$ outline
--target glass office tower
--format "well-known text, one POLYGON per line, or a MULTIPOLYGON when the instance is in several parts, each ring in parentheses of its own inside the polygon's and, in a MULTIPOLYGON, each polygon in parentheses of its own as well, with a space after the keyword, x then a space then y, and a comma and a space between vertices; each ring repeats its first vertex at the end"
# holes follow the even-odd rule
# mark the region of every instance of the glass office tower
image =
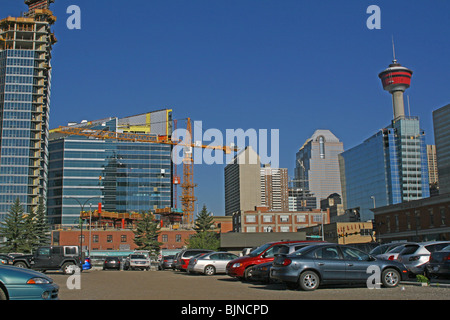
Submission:
MULTIPOLYGON (((100 140, 77 136, 64 136, 52 132, 49 149, 50 151, 48 213, 49 220, 52 225, 74 226, 79 224, 79 218, 82 204, 85 211, 98 209, 98 203, 102 204, 102 211, 125 213, 148 211, 159 208, 173 207, 172 200, 172 178, 171 145, 111 140, 112 139, 100 140)), ((169 122, 171 115, 170 110, 163 110, 159 112, 145 114, 141 116, 125 118, 128 122, 126 126, 136 132, 156 133, 163 135, 171 135, 171 128, 157 119, 163 119, 165 114, 169 122), (149 119, 150 115, 154 121, 153 129, 150 125, 141 125, 129 123, 138 118, 149 119)), ((121 127, 124 119, 111 118, 97 121, 83 123, 93 129, 97 129, 120 132, 126 131, 121 127)))
POLYGON ((315 208, 320 208, 320 200, 325 199, 331 194, 336 193, 341 195, 341 185, 339 169, 338 155, 344 151, 342 142, 329 130, 316 130, 312 136, 306 141, 296 154, 296 162, 294 183, 294 187, 310 191, 316 198, 316 204, 315 208))
POLYGON ((14 201, 18 198, 23 206, 25 211, 29 213, 37 209, 40 198, 46 199, 47 193, 48 139, 48 129, 50 105, 51 59, 52 46, 57 42, 50 28, 56 19, 48 8, 52 0, 27 0, 30 9, 21 17, 16 18, 10 17, 0 20, 0 134, 1 138, 0 151, 0 221, 2 221, 14 201))
POLYGON ((429 197, 428 170, 425 136, 420 127, 418 117, 403 117, 392 122, 390 126, 381 130, 361 144, 339 155, 339 161, 340 167, 344 208, 349 212, 354 213, 359 217, 361 221, 373 220, 373 213, 370 209, 383 206, 429 197))

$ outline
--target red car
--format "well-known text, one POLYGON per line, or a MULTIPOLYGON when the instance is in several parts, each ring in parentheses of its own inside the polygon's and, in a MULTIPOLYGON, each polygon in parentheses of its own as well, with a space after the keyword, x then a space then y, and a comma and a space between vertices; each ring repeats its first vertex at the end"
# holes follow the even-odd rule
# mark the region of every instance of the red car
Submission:
POLYGON ((212 252, 212 250, 200 249, 186 249, 181 252, 178 256, 176 261, 174 261, 174 268, 179 270, 182 271, 186 271, 189 263, 189 260, 193 257, 197 255, 212 252))
POLYGON ((251 277, 252 267, 256 265, 273 261, 276 253, 277 253, 279 248, 286 244, 308 242, 312 241, 280 241, 278 242, 273 242, 267 243, 259 247, 254 250, 248 255, 237 258, 231 261, 227 265, 226 270, 228 275, 242 280, 248 281, 251 277))

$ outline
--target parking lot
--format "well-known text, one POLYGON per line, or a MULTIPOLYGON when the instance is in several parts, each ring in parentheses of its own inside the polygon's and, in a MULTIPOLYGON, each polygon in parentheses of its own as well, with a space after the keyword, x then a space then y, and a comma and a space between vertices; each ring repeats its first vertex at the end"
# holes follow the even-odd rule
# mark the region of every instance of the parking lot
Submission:
POLYGON ((69 276, 58 273, 51 273, 47 274, 60 286, 60 300, 225 300, 229 301, 248 300, 382 300, 450 300, 450 286, 443 284, 424 287, 409 283, 401 283, 397 288, 389 289, 382 288, 370 290, 363 286, 353 287, 324 287, 312 292, 305 292, 286 289, 284 284, 279 283, 269 284, 263 284, 251 282, 245 283, 224 275, 207 276, 201 275, 193 275, 177 271, 138 271, 88 270, 81 273, 79 285, 80 289, 68 289, 67 284, 69 276))

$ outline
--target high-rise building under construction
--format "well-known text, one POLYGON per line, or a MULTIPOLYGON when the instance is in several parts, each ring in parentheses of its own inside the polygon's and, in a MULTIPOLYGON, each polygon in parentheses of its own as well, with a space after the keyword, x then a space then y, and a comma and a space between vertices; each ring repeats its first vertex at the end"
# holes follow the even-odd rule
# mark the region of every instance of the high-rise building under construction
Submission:
POLYGON ((0 222, 18 197, 26 212, 36 211, 40 198, 46 201, 47 189, 48 144, 52 46, 57 42, 51 28, 56 19, 49 7, 55 0, 26 0, 25 4, 29 7, 27 12, 19 17, 6 17, 0 21, 0 133, 1 137, 0 152, 0 222))

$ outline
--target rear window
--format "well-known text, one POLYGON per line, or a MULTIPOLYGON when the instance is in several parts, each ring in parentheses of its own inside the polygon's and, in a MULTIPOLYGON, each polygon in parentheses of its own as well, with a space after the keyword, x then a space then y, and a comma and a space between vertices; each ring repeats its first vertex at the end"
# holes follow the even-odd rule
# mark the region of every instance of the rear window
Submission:
POLYGON ((189 258, 194 256, 197 255, 204 253, 211 252, 209 251, 187 251, 183 254, 183 258, 189 258))
POLYGON ((442 243, 438 244, 433 244, 425 246, 425 247, 430 253, 438 251, 440 251, 447 246, 448 246, 448 243, 442 243))
POLYGON ((402 250, 400 254, 403 255, 407 255, 415 253, 419 247, 418 245, 409 245, 405 246, 404 250, 402 250))
POLYGON ((145 259, 147 258, 143 255, 131 255, 131 257, 129 258, 134 259, 145 259))

